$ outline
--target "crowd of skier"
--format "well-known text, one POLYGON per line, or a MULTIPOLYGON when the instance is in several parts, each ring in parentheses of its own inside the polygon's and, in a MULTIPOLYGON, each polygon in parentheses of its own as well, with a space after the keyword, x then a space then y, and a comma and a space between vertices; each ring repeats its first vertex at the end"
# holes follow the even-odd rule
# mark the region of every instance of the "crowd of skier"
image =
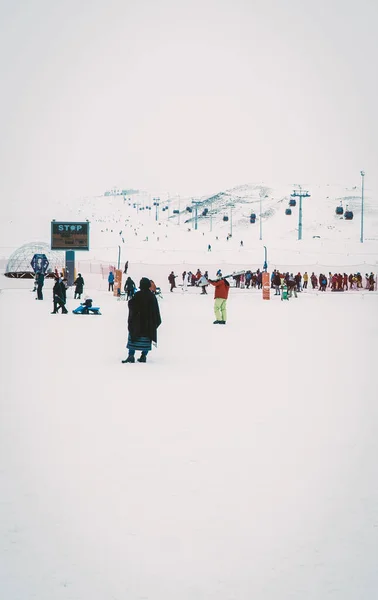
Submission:
MULTIPOLYGON (((375 275, 371 272, 363 277, 360 272, 347 274, 348 273, 333 273, 329 272, 328 275, 321 273, 317 276, 313 271, 310 276, 306 270, 303 275, 299 272, 295 274, 274 269, 270 276, 271 288, 275 289, 277 296, 284 285, 298 292, 308 288, 325 292, 327 289, 331 291, 342 291, 364 289, 374 291, 376 284, 375 275)), ((229 279, 233 281, 236 288, 257 289, 262 289, 262 271, 258 268, 256 271, 248 270, 234 275, 229 279)), ((209 278, 208 271, 203 272, 198 268, 196 272, 188 271, 183 271, 181 277, 183 291, 187 290, 188 286, 192 287, 197 286, 202 288, 202 293, 206 294, 206 288, 209 283, 209 278)), ((168 277, 171 293, 176 287, 176 280, 178 277, 172 270, 168 277)), ((216 275, 219 276, 220 272, 219 270, 216 275)))

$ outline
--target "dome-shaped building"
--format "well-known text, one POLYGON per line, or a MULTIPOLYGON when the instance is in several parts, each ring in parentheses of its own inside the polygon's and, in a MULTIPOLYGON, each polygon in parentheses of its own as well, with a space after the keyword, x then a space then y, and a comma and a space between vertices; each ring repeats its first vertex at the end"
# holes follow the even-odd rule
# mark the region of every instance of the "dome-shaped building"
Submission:
POLYGON ((41 242, 33 242, 31 243, 25 244, 13 252, 8 261, 5 272, 5 276, 15 278, 34 278, 35 275, 31 265, 31 260, 35 254, 45 254, 49 262, 47 274, 53 273, 56 268, 60 273, 65 265, 65 252, 52 251, 49 244, 41 242))

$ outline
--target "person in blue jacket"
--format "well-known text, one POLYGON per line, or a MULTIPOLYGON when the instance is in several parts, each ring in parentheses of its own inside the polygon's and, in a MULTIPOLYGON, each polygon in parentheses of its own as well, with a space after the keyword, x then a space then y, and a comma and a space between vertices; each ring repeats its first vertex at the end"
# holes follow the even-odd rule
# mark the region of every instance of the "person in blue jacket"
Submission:
POLYGON ((108 291, 113 291, 114 285, 114 273, 111 271, 110 270, 108 277, 108 291))

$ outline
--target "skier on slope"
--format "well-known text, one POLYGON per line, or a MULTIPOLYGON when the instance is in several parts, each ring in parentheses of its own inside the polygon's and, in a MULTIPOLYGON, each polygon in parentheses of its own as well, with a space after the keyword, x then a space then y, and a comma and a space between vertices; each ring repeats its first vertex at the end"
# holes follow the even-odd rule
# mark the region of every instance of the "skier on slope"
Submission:
POLYGON ((216 281, 208 279, 209 283, 215 287, 214 294, 214 311, 216 320, 212 324, 226 324, 227 318, 227 302, 229 291, 230 284, 225 278, 219 277, 216 281))
POLYGON ((209 282, 205 275, 202 275, 199 280, 198 282, 198 286, 202 288, 201 295, 207 295, 207 293, 206 289, 209 283, 209 282))

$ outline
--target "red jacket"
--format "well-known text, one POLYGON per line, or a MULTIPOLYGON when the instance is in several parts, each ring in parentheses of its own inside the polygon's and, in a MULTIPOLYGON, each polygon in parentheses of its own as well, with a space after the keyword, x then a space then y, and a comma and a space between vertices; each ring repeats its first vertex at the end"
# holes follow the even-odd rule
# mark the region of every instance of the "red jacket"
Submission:
POLYGON ((229 284, 226 280, 222 279, 215 281, 209 281, 215 288, 214 298, 219 298, 226 299, 228 298, 229 288, 229 284))

